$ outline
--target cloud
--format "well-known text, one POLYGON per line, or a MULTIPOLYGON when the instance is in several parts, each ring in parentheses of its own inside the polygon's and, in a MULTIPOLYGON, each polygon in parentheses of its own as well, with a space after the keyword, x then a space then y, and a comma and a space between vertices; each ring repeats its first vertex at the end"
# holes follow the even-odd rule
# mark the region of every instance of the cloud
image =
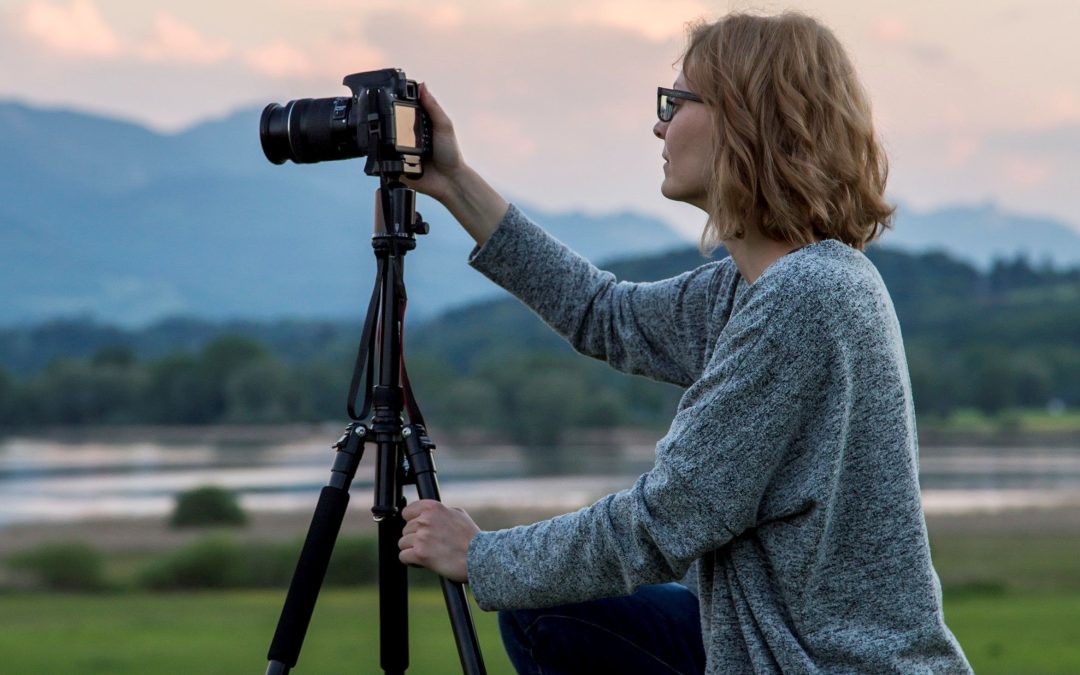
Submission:
POLYGON ((487 111, 480 111, 459 122, 467 133, 480 139, 486 146, 499 148, 492 164, 500 168, 531 159, 536 155, 538 144, 535 134, 526 129, 520 121, 512 119, 487 111))
POLYGON ((1007 181, 1023 189, 1028 189, 1040 186, 1052 175, 1053 168, 1049 162, 1037 160, 1029 157, 1017 157, 1006 158, 1003 164, 1003 171, 1007 181))
POLYGON ((60 5, 42 1, 31 2, 23 7, 20 13, 19 24, 24 34, 47 49, 65 55, 79 57, 107 58, 119 55, 122 50, 120 40, 91 0, 73 0, 69 5, 60 5))
POLYGON ((994 131, 943 129, 906 135, 890 155, 890 192, 921 208, 961 201, 977 201, 990 199, 1014 209, 1049 215, 1077 224, 1075 186, 1080 183, 1080 167, 1075 160, 1080 154, 1080 124, 1035 130, 1017 130, 1001 129, 994 131))
POLYGON ((336 41, 321 40, 314 44, 299 46, 283 41, 276 41, 243 51, 243 60, 255 73, 277 79, 327 77, 338 80, 346 74, 384 67, 382 52, 359 41, 349 40, 336 41))
POLYGON ((653 0, 607 0, 601 2, 575 4, 567 14, 572 24, 613 28, 635 32, 655 42, 683 36, 687 21, 692 18, 711 14, 709 6, 695 0, 669 0, 661 4, 653 0))
POLYGON ((305 53, 283 41, 279 41, 247 50, 244 56, 244 60, 252 69, 261 74, 277 78, 302 77, 310 74, 312 70, 312 64, 305 53))
POLYGON ((459 28, 463 23, 465 19, 465 12, 458 6, 453 4, 445 3, 439 5, 431 6, 425 5, 424 10, 416 15, 418 19, 426 22, 431 25, 447 29, 459 28))
POLYGON ((945 166, 952 168, 960 168, 968 164, 975 156, 981 146, 979 139, 972 136, 956 136, 948 140, 945 146, 944 160, 945 166))
POLYGON ((1027 121, 1033 128, 1049 128, 1064 125, 1080 123, 1080 94, 1077 90, 1059 86, 1037 98, 1033 103, 1032 112, 1027 121))
POLYGON ((138 55, 149 62, 166 62, 208 65, 222 61, 233 53, 232 47, 227 42, 209 40, 203 36, 193 27, 164 12, 159 12, 155 18, 153 39, 138 49, 138 55))
POLYGON ((892 44, 906 44, 910 39, 911 33, 910 24, 906 21, 892 17, 884 17, 875 22, 871 29, 872 36, 883 43, 892 44))
POLYGON ((235 51, 227 42, 207 39, 192 26, 163 11, 155 15, 151 37, 141 44, 129 39, 125 40, 114 31, 92 0, 72 0, 67 6, 36 0, 22 7, 18 13, 21 32, 34 42, 50 51, 69 58, 82 59, 87 57, 111 59, 127 58, 147 63, 168 63, 202 65, 211 65, 227 58, 235 51))
POLYGON ((340 42, 321 40, 307 50, 315 64, 314 69, 318 76, 326 76, 339 81, 346 74, 378 69, 390 66, 385 55, 378 49, 358 39, 345 39, 340 42))
POLYGON ((939 45, 916 39, 913 34, 910 22, 896 17, 882 17, 872 24, 869 35, 879 44, 890 46, 904 53, 914 60, 924 65, 935 66, 946 64, 950 61, 950 56, 947 50, 939 45))

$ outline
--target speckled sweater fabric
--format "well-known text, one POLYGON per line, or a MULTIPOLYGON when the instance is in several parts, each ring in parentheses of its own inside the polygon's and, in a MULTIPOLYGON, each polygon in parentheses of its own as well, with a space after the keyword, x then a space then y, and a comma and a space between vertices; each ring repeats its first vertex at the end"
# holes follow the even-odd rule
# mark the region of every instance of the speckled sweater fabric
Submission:
POLYGON ((583 354, 605 360, 616 369, 687 387, 669 431, 657 444, 655 466, 626 489, 579 511, 531 525, 476 535, 468 552, 469 579, 478 604, 485 610, 540 607, 632 593, 640 585, 679 580, 695 562, 708 673, 968 673, 971 669, 943 619, 939 584, 932 566, 918 484, 916 431, 907 366, 895 311, 879 274, 863 253, 832 239, 784 255, 748 286, 731 259, 712 262, 672 279, 651 283, 620 283, 556 241, 512 205, 491 238, 470 257, 470 264, 520 299, 583 354))

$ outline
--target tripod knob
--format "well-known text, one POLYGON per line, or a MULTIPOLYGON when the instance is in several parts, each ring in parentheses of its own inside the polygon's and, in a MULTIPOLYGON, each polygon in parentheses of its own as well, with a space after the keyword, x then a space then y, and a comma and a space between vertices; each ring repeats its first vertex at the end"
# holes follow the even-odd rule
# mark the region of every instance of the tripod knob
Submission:
POLYGON ((422 214, 416 212, 414 221, 409 229, 415 234, 424 235, 428 234, 430 230, 429 224, 423 220, 422 214))

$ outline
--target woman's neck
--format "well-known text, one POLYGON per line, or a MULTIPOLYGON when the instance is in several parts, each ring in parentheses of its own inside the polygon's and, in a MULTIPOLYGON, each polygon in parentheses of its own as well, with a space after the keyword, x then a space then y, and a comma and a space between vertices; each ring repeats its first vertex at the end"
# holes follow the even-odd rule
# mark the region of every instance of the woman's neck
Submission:
POLYGON ((768 267, 781 257, 802 247, 766 238, 755 231, 748 231, 742 239, 730 239, 723 242, 724 246, 734 261, 740 273, 748 285, 754 283, 768 267))

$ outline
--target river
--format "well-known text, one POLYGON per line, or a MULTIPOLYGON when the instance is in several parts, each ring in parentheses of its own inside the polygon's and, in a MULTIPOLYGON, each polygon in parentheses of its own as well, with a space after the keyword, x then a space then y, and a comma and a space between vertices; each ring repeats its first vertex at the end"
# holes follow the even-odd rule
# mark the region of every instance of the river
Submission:
MULTIPOLYGON (((17 523, 168 514, 178 493, 203 485, 218 485, 238 492, 244 507, 253 510, 312 511, 321 487, 326 484, 333 453, 330 449, 341 428, 289 428, 281 429, 175 430, 96 430, 88 433, 68 432, 47 437, 9 437, 0 441, 0 528, 17 523)), ((625 487, 650 466, 657 433, 622 430, 610 433, 590 432, 556 453, 526 450, 476 437, 456 436, 441 444, 435 454, 444 501, 458 506, 522 506, 575 509, 613 490, 625 487)), ((1024 507, 1080 505, 1080 447, 932 447, 922 447, 920 465, 925 509, 930 513, 952 513, 1024 507)), ((372 448, 357 472, 351 498, 370 501, 374 469, 372 448)))

